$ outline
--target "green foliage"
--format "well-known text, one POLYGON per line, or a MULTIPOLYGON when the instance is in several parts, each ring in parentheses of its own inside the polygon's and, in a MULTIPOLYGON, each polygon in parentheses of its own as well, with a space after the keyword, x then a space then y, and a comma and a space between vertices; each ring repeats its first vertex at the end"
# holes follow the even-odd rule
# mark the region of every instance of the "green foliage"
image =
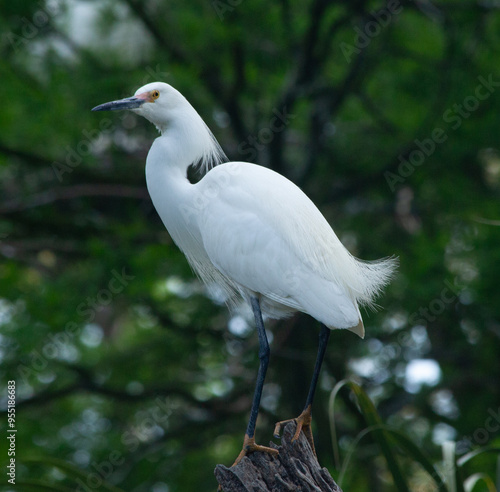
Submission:
MULTIPOLYGON (((383 423, 378 413, 366 392, 358 385, 351 381, 340 381, 331 392, 329 406, 329 415, 334 453, 336 460, 336 466, 340 469, 338 484, 342 486, 344 478, 348 474, 349 468, 354 469, 352 463, 354 456, 359 453, 362 439, 371 434, 383 453, 395 485, 398 491, 413 490, 420 486, 415 484, 409 489, 405 477, 409 474, 402 471, 398 455, 402 451, 405 457, 409 458, 412 465, 419 464, 428 475, 429 479, 434 482, 434 487, 444 492, 451 492, 464 491, 471 492, 481 480, 485 483, 488 491, 496 491, 494 479, 486 473, 478 472, 465 477, 466 465, 475 458, 488 453, 497 454, 500 463, 500 448, 480 448, 465 454, 459 458, 456 453, 456 443, 451 441, 443 442, 443 470, 438 469, 411 439, 404 433, 383 423), (344 387, 349 388, 352 392, 366 426, 351 443, 342 464, 340 464, 339 444, 336 435, 335 403, 339 392, 344 387)), ((497 472, 497 481, 500 480, 500 468, 497 472)))
MULTIPOLYGON (((40 480, 28 480, 16 481, 16 485, 30 490, 44 490, 58 492, 66 492, 80 489, 82 486, 103 492, 122 492, 124 491, 107 483, 102 479, 95 480, 90 473, 84 472, 77 467, 59 459, 49 458, 48 457, 36 459, 23 458, 24 463, 33 463, 38 465, 44 469, 54 468, 60 471, 69 478, 75 481, 72 488, 54 485, 49 485, 40 480)), ((4 485, 8 487, 9 484, 4 485)))
MULTIPOLYGON (((344 490, 432 490, 443 485, 442 442, 456 442, 445 458, 454 465, 457 490, 493 490, 497 453, 482 451, 500 446, 499 286, 500 264, 499 36, 500 16, 495 2, 404 2, 311 0, 304 2, 139 0, 68 2, 3 2, 0 8, 0 75, 3 95, 0 122, 0 380, 16 380, 16 479, 27 490, 73 490, 77 477, 102 479, 102 485, 130 491, 170 492, 216 488, 212 472, 216 463, 231 464, 241 445, 258 363, 256 335, 248 312, 228 314, 224 305, 208 296, 165 231, 145 189, 144 161, 157 130, 131 113, 92 114, 92 106, 131 94, 147 81, 162 80, 174 85, 193 103, 232 160, 250 160, 275 169, 301 186, 320 208, 350 252, 366 260, 392 255, 400 257, 400 272, 380 301, 381 310, 363 313, 367 335, 363 342, 345 331, 333 332, 315 404, 316 446, 320 462, 342 477, 344 490), (328 434, 328 394, 345 378, 355 382, 335 398, 335 429, 339 460, 336 467, 328 434), (293 116, 283 130, 264 137, 276 110, 293 116), (109 462, 109 477, 101 472, 109 462)), ((265 445, 275 421, 300 413, 314 365, 318 327, 310 318, 301 315, 268 325, 272 332, 271 359, 256 438, 265 445)), ((2 384, 0 423, 6 422, 6 384, 2 384)), ((0 450, 2 467, 8 455, 0 450)))

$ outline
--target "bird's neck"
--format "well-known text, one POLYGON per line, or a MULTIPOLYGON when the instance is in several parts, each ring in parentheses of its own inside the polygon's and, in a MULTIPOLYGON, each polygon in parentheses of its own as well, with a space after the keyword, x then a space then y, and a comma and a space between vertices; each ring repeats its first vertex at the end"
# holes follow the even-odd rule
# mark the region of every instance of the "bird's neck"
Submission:
POLYGON ((164 161, 170 167, 180 167, 185 174, 190 165, 199 165, 202 171, 206 172, 214 166, 228 159, 225 155, 212 133, 198 113, 185 99, 184 104, 175 109, 170 110, 162 119, 153 121, 162 134, 160 138, 164 161))
POLYGON ((182 250, 187 251, 181 242, 190 240, 188 236, 196 236, 198 229, 197 220, 200 210, 196 211, 197 195, 196 186, 191 184, 187 177, 187 171, 190 165, 201 163, 202 171, 207 171, 213 166, 225 160, 225 156, 217 142, 197 112, 187 103, 178 111, 169 113, 169 119, 161 130, 163 134, 154 141, 147 158, 146 167, 146 177, 148 189, 154 205, 164 224, 174 240, 182 250))
POLYGON ((199 250, 201 243, 198 226, 197 190, 195 185, 191 184, 187 177, 187 170, 190 165, 200 159, 200 154, 193 152, 193 148, 182 148, 181 144, 183 140, 174 134, 168 132, 156 139, 151 148, 146 161, 146 178, 148 190, 154 205, 159 215, 173 240, 185 254, 199 250))
POLYGON ((178 140, 166 134, 155 140, 148 154, 146 162, 146 179, 148 190, 154 205, 169 232, 179 227, 182 216, 181 211, 191 199, 193 185, 189 181, 187 177, 187 170, 193 160, 189 150, 181 148, 178 140))

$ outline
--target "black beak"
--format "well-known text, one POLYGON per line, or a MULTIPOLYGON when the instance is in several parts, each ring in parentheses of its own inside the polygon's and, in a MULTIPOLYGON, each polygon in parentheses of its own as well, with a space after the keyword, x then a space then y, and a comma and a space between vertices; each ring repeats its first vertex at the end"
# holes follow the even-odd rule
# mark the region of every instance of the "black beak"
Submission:
POLYGON ((147 101, 145 99, 141 99, 134 96, 131 97, 105 103, 97 106, 92 109, 92 111, 109 111, 130 109, 134 109, 138 108, 147 101))

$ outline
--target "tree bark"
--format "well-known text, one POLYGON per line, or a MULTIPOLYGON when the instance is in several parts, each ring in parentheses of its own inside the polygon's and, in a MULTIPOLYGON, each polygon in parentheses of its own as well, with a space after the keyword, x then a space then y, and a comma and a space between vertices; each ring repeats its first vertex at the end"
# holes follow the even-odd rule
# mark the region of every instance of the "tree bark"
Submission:
POLYGON ((280 447, 271 441, 270 447, 279 450, 279 455, 274 457, 267 453, 255 452, 243 458, 237 466, 230 468, 223 465, 217 465, 215 469, 215 475, 219 484, 224 492, 342 492, 329 473, 326 468, 321 468, 303 432, 295 443, 291 443, 296 427, 296 423, 292 421, 285 426, 280 447))

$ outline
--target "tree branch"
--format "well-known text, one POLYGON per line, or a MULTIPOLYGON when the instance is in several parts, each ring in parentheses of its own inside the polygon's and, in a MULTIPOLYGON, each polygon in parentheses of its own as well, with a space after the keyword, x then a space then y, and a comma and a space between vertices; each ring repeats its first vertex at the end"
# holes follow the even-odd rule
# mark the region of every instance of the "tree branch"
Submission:
POLYGON ((149 195, 144 187, 140 187, 123 185, 101 184, 83 184, 68 187, 56 188, 32 195, 23 199, 13 199, 6 202, 0 207, 0 213, 5 214, 13 213, 55 202, 61 200, 70 200, 81 197, 98 196, 148 199, 149 195))
MULTIPOLYGON (((136 16, 139 18, 159 45, 169 53, 174 61, 181 64, 186 63, 188 57, 179 44, 176 43, 175 39, 175 34, 169 29, 174 35, 167 39, 162 32, 151 19, 146 12, 144 7, 146 3, 134 0, 125 0, 125 2, 136 16)), ((163 22, 165 20, 162 16, 163 22)))
POLYGON ((17 158, 22 160, 26 163, 34 167, 38 166, 51 166, 53 162, 45 157, 21 150, 12 148, 0 142, 0 153, 5 155, 11 157, 17 158))
POLYGON ((297 441, 291 442, 296 429, 296 423, 292 421, 285 426, 280 447, 271 442, 270 447, 279 450, 279 455, 274 457, 267 453, 255 452, 244 458, 236 466, 229 468, 223 465, 218 465, 215 469, 215 475, 221 487, 224 492, 286 492, 299 490, 303 492, 342 492, 329 473, 327 469, 320 466, 305 436, 301 433, 297 441))

